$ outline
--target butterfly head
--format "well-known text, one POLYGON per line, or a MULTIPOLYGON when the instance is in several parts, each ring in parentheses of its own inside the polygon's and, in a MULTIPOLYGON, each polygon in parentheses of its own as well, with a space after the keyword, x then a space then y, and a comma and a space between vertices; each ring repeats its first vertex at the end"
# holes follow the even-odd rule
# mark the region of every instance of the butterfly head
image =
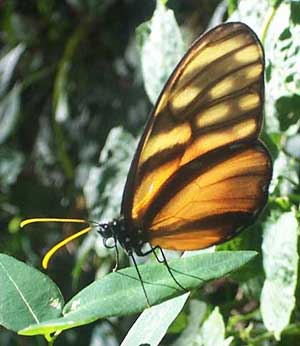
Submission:
POLYGON ((97 225, 97 232, 102 236, 104 244, 106 247, 111 248, 115 247, 117 241, 125 248, 126 252, 130 247, 129 244, 125 244, 128 245, 124 247, 124 241, 124 240, 128 238, 125 236, 126 227, 123 219, 114 219, 113 221, 106 223, 102 223, 97 225), (114 241, 113 245, 108 245, 110 244, 109 240, 111 239, 114 241))
POLYGON ((97 231, 104 239, 108 239, 113 237, 115 232, 114 233, 114 229, 111 224, 113 223, 102 223, 97 226, 97 231))
POLYGON ((134 251, 140 252, 138 251, 146 241, 145 236, 141 230, 137 230, 135 229, 129 228, 126 222, 125 218, 121 217, 118 219, 114 219, 113 221, 106 223, 102 223, 97 225, 97 229, 98 233, 102 236, 105 247, 112 248, 116 247, 117 241, 129 255, 134 251), (112 239, 113 243, 108 240, 112 239))

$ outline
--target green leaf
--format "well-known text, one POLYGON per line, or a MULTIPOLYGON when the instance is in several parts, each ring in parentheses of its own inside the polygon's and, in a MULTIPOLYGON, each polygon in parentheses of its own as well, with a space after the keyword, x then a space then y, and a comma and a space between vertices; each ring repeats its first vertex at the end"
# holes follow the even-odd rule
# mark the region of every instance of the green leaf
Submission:
POLYGON ((263 288, 261 298, 261 311, 264 323, 266 327, 269 331, 274 332, 275 338, 279 341, 281 332, 289 323, 292 311, 295 306, 295 298, 294 294, 297 282, 298 260, 297 246, 298 236, 298 223, 294 212, 288 212, 283 214, 276 220, 269 220, 264 229, 262 251, 263 249, 263 262, 266 278, 263 288))
MULTIPOLYGON (((182 310, 176 317, 169 327, 167 331, 168 334, 177 334, 177 335, 185 330, 188 325, 188 317, 186 311, 182 310)), ((191 305, 191 301, 189 301, 189 306, 191 305)), ((200 302, 197 300, 192 300, 198 302, 200 302)))
POLYGON ((102 149, 98 167, 94 166, 90 170, 88 178, 84 187, 84 193, 86 200, 87 206, 90 212, 90 218, 98 220, 103 219, 111 220, 119 215, 120 203, 128 171, 129 171, 130 161, 136 147, 136 141, 130 133, 120 127, 112 129, 108 136, 104 148, 102 149))
MULTIPOLYGON (((86 202, 89 212, 89 219, 94 221, 101 220, 111 220, 119 216, 120 208, 120 204, 131 160, 136 147, 136 141, 131 134, 121 127, 116 127, 111 130, 107 138, 103 149, 102 149, 98 165, 90 168, 88 172, 88 177, 85 182, 83 189, 86 202)), ((75 271, 78 277, 82 267, 82 261, 92 248, 96 250, 95 251, 99 257, 103 258, 107 256, 114 257, 114 252, 110 251, 104 246, 101 238, 98 236, 95 242, 94 234, 90 233, 85 239, 80 247, 78 254, 78 259, 75 271)), ((96 277, 101 277, 111 270, 111 264, 100 266, 96 277)))
MULTIPOLYGON (((113 316, 122 316, 140 312, 144 310, 147 306, 146 300, 135 268, 127 268, 116 272, 112 273, 93 283, 77 294, 71 301, 67 303, 63 312, 65 317, 39 324, 33 325, 19 332, 21 335, 32 335, 49 333, 74 327, 90 323, 100 318, 105 318, 113 316)), ((206 253, 194 256, 173 260, 169 262, 171 268, 176 279, 187 289, 194 289, 199 287, 206 282, 223 276, 238 268, 246 263, 256 256, 256 252, 250 251, 243 252, 232 252, 206 253)), ((176 284, 164 265, 157 263, 139 266, 139 268, 149 300, 152 305, 158 304, 168 299, 181 295, 185 291, 176 284)))
MULTIPOLYGON (((143 312, 136 321, 123 341, 122 346, 127 345, 137 345, 143 343, 148 343, 152 346, 158 345, 167 332, 168 328, 181 311, 189 296, 189 294, 185 294, 178 297, 158 305, 145 310, 143 312), (147 335, 143 332, 146 330, 148 331, 147 335), (154 316, 159 316, 159 318, 154 318, 154 316)), ((187 251, 184 253, 182 258, 189 256, 195 256, 202 253, 214 252, 215 247, 211 247, 207 249, 195 251, 187 251)))
POLYGON ((279 126, 283 128, 290 125, 293 125, 296 117, 299 116, 298 102, 295 102, 295 95, 299 95, 300 77, 299 67, 300 51, 300 44, 299 40, 300 30, 300 26, 290 24, 291 8, 290 4, 275 0, 272 4, 266 0, 260 0, 253 8, 253 1, 249 0, 239 1, 238 9, 229 20, 240 20, 248 24, 256 31, 259 36, 262 32, 266 18, 266 14, 269 15, 271 5, 277 7, 280 2, 280 7, 275 11, 274 16, 268 29, 264 45, 267 75, 265 111, 266 117, 266 126, 269 132, 280 132, 279 126), (287 103, 280 99, 283 97, 287 98, 287 103), (291 116, 295 118, 290 120, 291 116), (289 100, 292 103, 288 104, 289 100))
POLYGON ((200 334, 199 336, 200 327, 205 317, 207 310, 207 304, 201 301, 195 299, 191 299, 189 303, 189 309, 187 326, 176 340, 176 342, 171 346, 178 346, 187 345, 200 346, 199 344, 200 334))
POLYGON ((274 192, 276 188, 279 192, 281 197, 288 197, 295 185, 299 184, 299 180, 297 172, 297 164, 294 159, 287 156, 284 152, 280 151, 278 156, 275 161, 273 165, 273 174, 272 181, 270 187, 270 192, 274 192))
POLYGON ((237 8, 235 5, 235 10, 227 21, 241 21, 245 23, 251 27, 257 34, 259 36, 261 32, 262 26, 265 19, 265 15, 269 7, 268 0, 262 0, 258 2, 253 6, 253 0, 241 0, 237 2, 237 8))
POLYGON ((284 0, 269 0, 270 3, 272 7, 277 8, 278 8, 283 1, 284 0))
POLYGON ((178 297, 169 300, 144 311, 135 323, 134 328, 132 327, 120 346, 127 346, 145 344, 149 344, 152 346, 160 345, 159 344, 166 333, 170 325, 180 312, 182 309, 189 295, 189 292, 178 297))
POLYGON ((300 129, 299 128, 299 124, 298 124, 300 116, 300 95, 294 94, 292 94, 288 96, 283 96, 277 99, 275 103, 276 110, 280 125, 280 129, 282 132, 286 132, 292 125, 296 124, 298 125, 297 126, 296 130, 300 129))
POLYGON ((17 122, 19 113, 20 105, 20 86, 16 85, 0 102, 0 121, 1 125, 0 130, 0 145, 12 134, 15 129, 17 122))
POLYGON ((1 56, 0 61, 0 97, 5 93, 9 84, 16 65, 19 59, 25 48, 22 44, 20 44, 14 48, 4 55, 1 56))
POLYGON ((0 149, 0 189, 6 191, 9 186, 15 183, 18 176, 23 166, 24 161, 24 157, 22 153, 18 151, 2 146, 0 149))
POLYGON ((55 318, 61 315, 62 308, 64 303, 63 298, 59 290, 52 280, 42 273, 35 269, 11 257, 0 253, 0 324, 10 330, 17 331, 26 327, 34 323, 40 323, 47 320, 55 318))
POLYGON ((295 134, 297 135, 292 136, 287 139, 286 146, 286 150, 289 155, 300 160, 300 134, 295 134))
POLYGON ((291 1, 291 19, 294 24, 300 24, 300 2, 299 0, 297 1, 291 1))
POLYGON ((147 94, 153 105, 156 101, 158 96, 174 68, 184 54, 185 49, 179 28, 174 15, 173 11, 169 10, 159 1, 157 1, 157 7, 150 22, 143 24, 138 31, 138 40, 140 44, 142 68, 143 77, 147 94))
POLYGON ((272 66, 270 75, 270 79, 266 86, 266 103, 267 119, 271 124, 272 118, 278 118, 281 129, 285 130, 296 123, 299 118, 300 72, 299 73, 300 43, 299 41, 300 29, 299 25, 294 25, 289 22, 290 13, 290 9, 287 4, 283 4, 274 18, 269 30, 266 42, 266 58, 267 66, 272 66))
POLYGON ((216 307, 205 322, 201 328, 201 337, 202 341, 201 345, 206 346, 229 346, 233 338, 231 337, 225 339, 225 327, 223 319, 218 307, 216 307))

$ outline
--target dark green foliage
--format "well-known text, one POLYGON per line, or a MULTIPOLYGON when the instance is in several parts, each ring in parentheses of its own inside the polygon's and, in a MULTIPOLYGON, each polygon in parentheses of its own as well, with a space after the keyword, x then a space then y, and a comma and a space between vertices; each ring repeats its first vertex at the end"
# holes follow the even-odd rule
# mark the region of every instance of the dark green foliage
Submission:
POLYGON ((282 131, 286 131, 291 125, 296 124, 299 119, 300 115, 300 95, 296 94, 294 94, 290 96, 283 96, 279 98, 276 102, 276 109, 278 114, 278 118, 280 123, 280 127, 282 131), (288 113, 288 117, 286 116, 288 113))
POLYGON ((291 4, 291 20, 292 20, 294 24, 300 24, 300 1, 292 1, 291 4))

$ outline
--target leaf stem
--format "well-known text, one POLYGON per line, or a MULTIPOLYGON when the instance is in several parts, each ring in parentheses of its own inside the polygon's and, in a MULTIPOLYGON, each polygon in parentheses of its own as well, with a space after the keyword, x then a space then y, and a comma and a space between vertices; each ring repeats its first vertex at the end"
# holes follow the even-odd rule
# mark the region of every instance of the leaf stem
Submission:
POLYGON ((54 344, 55 339, 52 339, 48 341, 48 346, 53 346, 54 344))
MULTIPOLYGON (((256 346, 256 345, 260 346, 262 341, 269 339, 274 337, 274 334, 272 332, 266 331, 260 335, 250 340, 248 340, 252 343, 250 344, 256 346)), ((291 324, 288 326, 283 330, 282 334, 296 334, 296 335, 300 334, 300 323, 293 323, 295 324, 291 324)))
POLYGON ((52 336, 49 334, 45 335, 44 336, 48 343, 48 346, 53 346, 54 344, 54 342, 56 338, 55 334, 54 336, 52 336))
POLYGON ((238 0, 229 0, 228 3, 228 16, 231 16, 236 9, 237 9, 238 5, 238 0))
MULTIPOLYGON (((245 333, 245 330, 243 330, 243 333, 233 330, 228 331, 228 334, 240 339, 248 345, 255 346, 261 346, 262 342, 266 340, 274 338, 274 333, 266 330, 263 326, 260 330, 251 328, 252 329, 245 333)), ((288 325, 282 332, 282 334, 290 334, 299 335, 300 333, 300 322, 288 325)), ((251 318, 251 313, 246 315, 244 316, 247 317, 251 318)), ((247 318, 242 319, 247 321, 247 318)))
POLYGON ((68 155, 65 142, 65 137, 61 128, 56 118, 56 112, 59 99, 66 86, 66 83, 71 64, 71 61, 80 42, 86 34, 88 25, 90 22, 89 20, 85 20, 78 27, 71 36, 68 41, 65 47, 64 53, 59 65, 54 84, 53 95, 53 108, 52 117, 53 127, 57 149, 58 158, 68 179, 72 179, 74 176, 74 171, 73 164, 70 157, 68 155))
POLYGON ((56 339, 61 333, 61 331, 57 331, 53 334, 45 334, 44 336, 48 343, 48 346, 53 346, 56 339))
POLYGON ((264 23, 261 37, 261 41, 264 47, 267 34, 268 31, 271 23, 276 13, 277 8, 279 7, 283 0, 277 0, 273 5, 268 14, 264 23))
POLYGON ((232 330, 237 323, 246 321, 255 319, 258 313, 258 309, 256 309, 246 314, 236 315, 232 316, 229 320, 228 323, 229 330, 232 330))

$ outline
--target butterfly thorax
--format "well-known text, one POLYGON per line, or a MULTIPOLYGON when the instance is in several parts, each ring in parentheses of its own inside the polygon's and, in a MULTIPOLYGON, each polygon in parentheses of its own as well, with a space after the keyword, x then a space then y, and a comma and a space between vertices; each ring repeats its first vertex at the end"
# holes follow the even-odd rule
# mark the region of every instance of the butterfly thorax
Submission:
POLYGON ((115 247, 118 241, 123 248, 128 254, 132 254, 133 251, 140 255, 141 251, 141 247, 148 241, 145 237, 145 232, 135 227, 129 226, 129 222, 123 217, 113 220, 107 223, 99 224, 98 228, 98 232, 103 238, 105 246, 109 247, 106 242, 110 238, 114 239, 115 243, 112 247, 115 247))

